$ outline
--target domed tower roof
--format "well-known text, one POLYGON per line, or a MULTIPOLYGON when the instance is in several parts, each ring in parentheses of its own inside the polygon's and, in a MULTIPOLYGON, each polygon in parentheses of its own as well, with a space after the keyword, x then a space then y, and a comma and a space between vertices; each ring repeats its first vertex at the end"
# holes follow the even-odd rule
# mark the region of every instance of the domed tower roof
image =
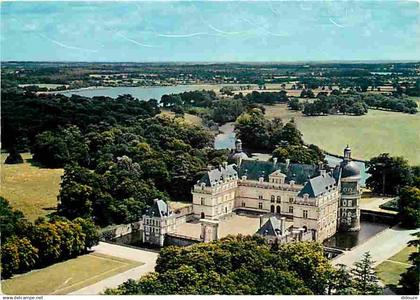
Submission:
POLYGON ((240 139, 237 139, 235 142, 235 150, 231 152, 231 153, 228 158, 228 162, 231 163, 235 163, 239 166, 242 160, 248 158, 247 154, 242 151, 242 143, 240 139))
POLYGON ((350 177, 355 179, 360 178, 360 170, 356 163, 354 161, 350 161, 348 162, 343 164, 342 167, 341 178, 350 178, 350 177))
POLYGON ((360 170, 356 163, 351 159, 351 148, 347 145, 345 149, 344 150, 344 158, 341 164, 341 178, 350 178, 359 179, 360 177, 360 170))

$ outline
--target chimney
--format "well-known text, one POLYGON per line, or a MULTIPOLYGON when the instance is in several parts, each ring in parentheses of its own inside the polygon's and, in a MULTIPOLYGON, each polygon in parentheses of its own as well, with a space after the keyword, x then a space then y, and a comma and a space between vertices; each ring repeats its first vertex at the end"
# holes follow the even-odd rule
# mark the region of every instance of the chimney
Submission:
POLYGON ((281 231, 282 235, 286 235, 286 219, 285 217, 281 217, 280 219, 280 223, 281 231))
POLYGON ((227 168, 228 163, 225 161, 223 163, 223 167, 226 168, 227 168))
POLYGON ((319 161, 321 162, 318 162, 318 169, 320 172, 323 168, 323 162, 319 161))
POLYGON ((290 164, 290 159, 287 158, 285 161, 286 163, 286 169, 288 169, 290 164))
POLYGON ((276 165, 278 160, 278 158, 277 157, 273 157, 273 165, 276 165))

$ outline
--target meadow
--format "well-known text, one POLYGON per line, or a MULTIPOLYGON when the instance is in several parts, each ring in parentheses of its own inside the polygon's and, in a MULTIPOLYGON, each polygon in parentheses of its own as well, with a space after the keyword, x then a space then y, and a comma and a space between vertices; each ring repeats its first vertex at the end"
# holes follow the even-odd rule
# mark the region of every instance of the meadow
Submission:
POLYGON ((272 106, 266 106, 266 114, 267 118, 280 117, 285 122, 292 118, 294 118, 298 128, 303 134, 303 138, 305 142, 317 145, 328 152, 341 155, 344 147, 348 144, 351 146, 353 155, 356 158, 366 160, 381 153, 389 153, 394 156, 402 156, 406 158, 411 165, 420 165, 420 152, 415 150, 420 148, 420 113, 413 115, 408 114, 370 109, 367 115, 359 116, 349 116, 337 115, 310 117, 304 116, 301 112, 289 111, 284 103, 272 106))
POLYGON ((91 253, 50 266, 42 269, 36 270, 2 281, 1 287, 3 293, 14 295, 43 295, 56 294, 63 295, 93 284, 104 279, 123 272, 135 267, 142 265, 142 263, 97 253, 91 253))
POLYGON ((44 216, 56 210, 57 202, 57 197, 59 193, 60 181, 63 174, 63 169, 55 169, 41 168, 31 163, 31 154, 27 153, 22 154, 25 163, 12 165, 3 163, 8 154, 2 152, 1 157, 1 186, 0 195, 9 201, 13 208, 22 211, 28 220, 33 221, 40 216, 44 216))

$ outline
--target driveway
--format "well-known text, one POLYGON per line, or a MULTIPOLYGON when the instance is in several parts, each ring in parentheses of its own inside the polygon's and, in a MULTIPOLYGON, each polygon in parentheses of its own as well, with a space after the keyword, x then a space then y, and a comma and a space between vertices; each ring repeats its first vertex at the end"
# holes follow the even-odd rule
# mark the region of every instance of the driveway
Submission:
POLYGON ((351 267, 356 261, 360 261, 364 253, 369 251, 372 257, 375 266, 402 250, 407 246, 407 242, 415 238, 410 234, 412 234, 420 230, 416 229, 409 230, 402 228, 398 225, 391 228, 389 228, 379 233, 362 244, 349 251, 346 251, 341 255, 332 260, 333 265, 342 264, 351 267))
POLYGON ((154 271, 158 254, 157 252, 138 249, 121 246, 102 242, 98 245, 92 248, 95 252, 136 261, 142 262, 145 264, 119 274, 110 277, 91 285, 71 293, 71 294, 86 295, 96 295, 102 293, 107 288, 114 288, 123 283, 129 279, 138 279, 143 275, 154 271))

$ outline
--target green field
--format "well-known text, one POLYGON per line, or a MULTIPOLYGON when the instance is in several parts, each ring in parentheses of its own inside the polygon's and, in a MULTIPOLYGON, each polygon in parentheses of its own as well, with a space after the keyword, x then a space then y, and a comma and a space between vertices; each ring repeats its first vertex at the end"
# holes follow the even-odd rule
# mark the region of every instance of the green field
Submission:
POLYGON ((32 221, 39 217, 55 211, 57 203, 57 196, 59 193, 60 180, 63 173, 63 169, 55 169, 41 168, 30 164, 31 155, 28 153, 21 154, 25 161, 24 163, 12 165, 4 164, 7 154, 1 153, 1 186, 0 195, 9 201, 12 207, 22 211, 28 220, 32 221))
POLYGON ((405 272, 408 267, 410 267, 410 264, 408 260, 409 255, 417 249, 414 247, 406 247, 398 253, 384 261, 376 267, 376 271, 381 281, 386 285, 397 287, 400 279, 400 275, 405 272))
POLYGON ((348 116, 338 115, 311 117, 306 117, 299 112, 289 111, 285 105, 266 106, 266 114, 268 118, 280 117, 285 121, 293 117, 299 129, 303 134, 304 142, 315 144, 331 153, 338 154, 342 154, 343 149, 347 144, 351 145, 353 157, 366 160, 381 153, 387 152, 395 156, 403 156, 413 165, 420 165, 420 124, 420 113, 413 115, 387 111, 371 110, 365 116, 348 116))
POLYGON ((109 256, 101 254, 92 253, 68 260, 64 262, 55 264, 51 266, 24 274, 16 276, 8 280, 2 281, 1 287, 3 293, 13 295, 40 295, 59 294, 63 295, 93 284, 107 278, 135 267, 141 265, 142 263, 124 259, 109 256))

